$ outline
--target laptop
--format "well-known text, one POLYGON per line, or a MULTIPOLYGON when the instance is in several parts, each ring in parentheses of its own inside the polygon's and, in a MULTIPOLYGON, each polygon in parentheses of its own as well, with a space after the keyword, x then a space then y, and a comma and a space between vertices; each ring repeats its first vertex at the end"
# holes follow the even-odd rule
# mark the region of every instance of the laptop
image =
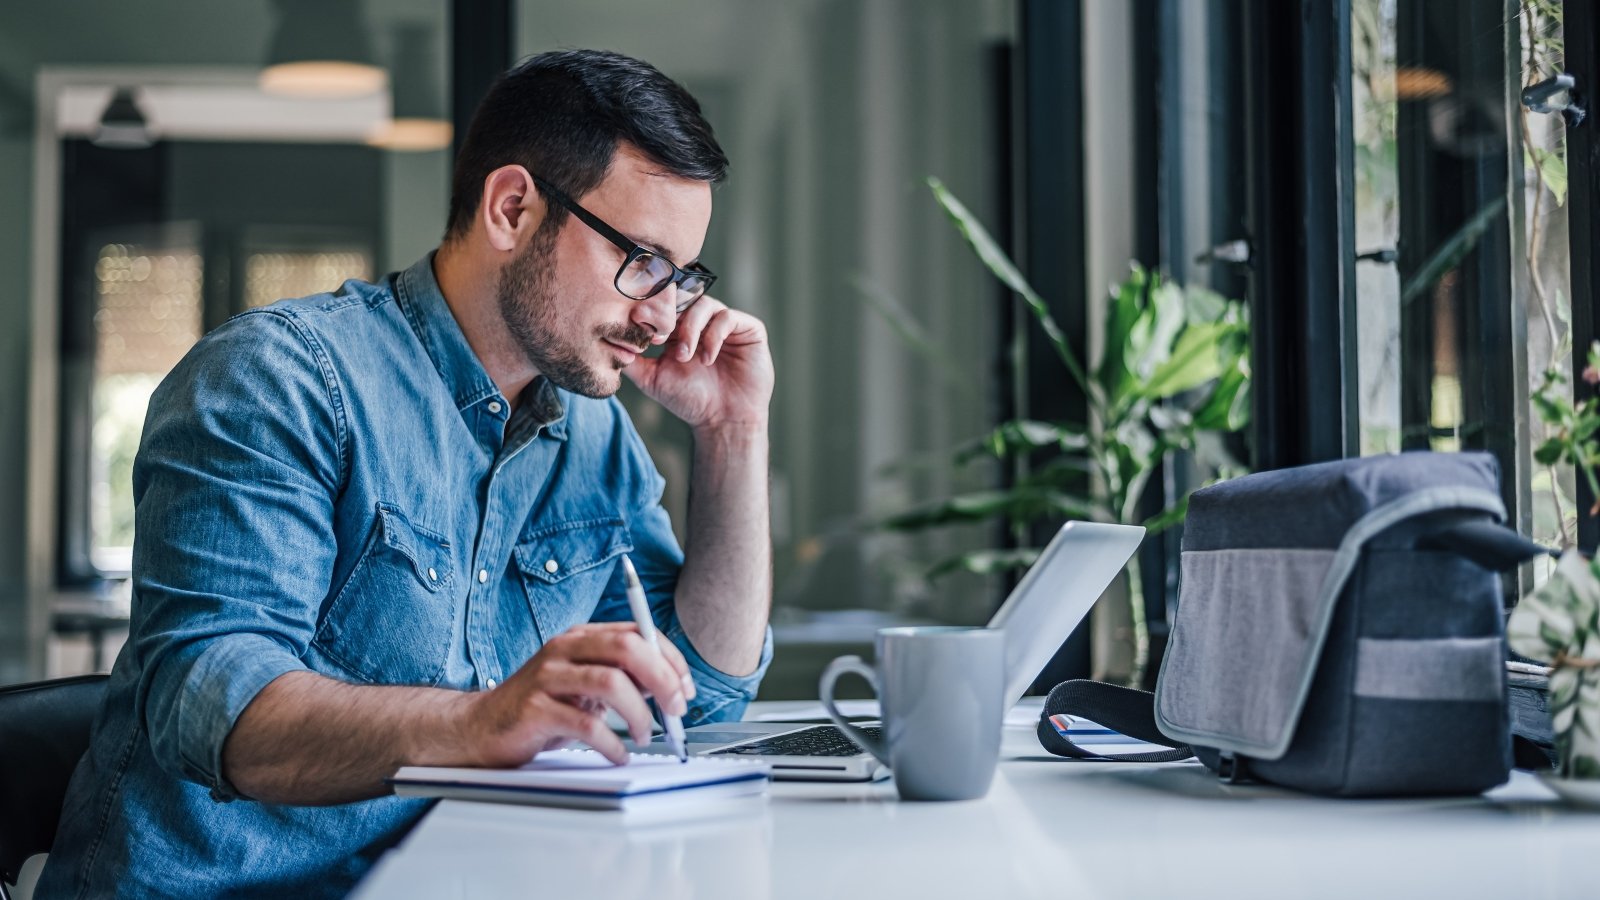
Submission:
MULTIPOLYGON (((1072 521, 1063 525, 987 625, 1005 632, 1006 710, 1015 704, 1134 553, 1144 534, 1144 527, 1072 521)), ((753 758, 770 764, 774 778, 787 780, 868 781, 889 774, 876 759, 856 746, 835 725, 773 722, 729 722, 687 728, 688 751, 693 755, 753 758)), ((859 726, 874 736, 881 737, 881 724, 873 722, 859 726)), ((664 737, 657 736, 648 750, 665 753, 664 737)))

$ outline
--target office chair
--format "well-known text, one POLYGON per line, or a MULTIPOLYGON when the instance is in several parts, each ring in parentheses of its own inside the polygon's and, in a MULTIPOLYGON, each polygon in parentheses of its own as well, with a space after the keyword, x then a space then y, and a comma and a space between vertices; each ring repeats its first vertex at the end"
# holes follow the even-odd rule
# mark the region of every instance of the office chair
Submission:
POLYGON ((10 900, 9 886, 15 886, 23 863, 34 854, 48 852, 56 834, 68 783, 76 765, 88 748, 91 724, 104 698, 107 675, 97 674, 0 687, 0 900, 10 900))

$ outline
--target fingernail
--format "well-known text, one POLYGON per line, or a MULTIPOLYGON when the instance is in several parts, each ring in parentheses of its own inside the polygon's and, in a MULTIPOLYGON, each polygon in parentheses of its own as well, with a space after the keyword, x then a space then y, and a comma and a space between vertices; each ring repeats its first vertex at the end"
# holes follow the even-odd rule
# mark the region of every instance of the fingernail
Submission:
POLYGON ((689 346, 686 344, 681 346, 678 355, 679 359, 686 361, 691 358, 692 352, 689 346))
POLYGON ((674 693, 668 705, 669 714, 681 716, 687 714, 687 706, 683 693, 674 693))
POLYGON ((681 683, 683 688, 684 694, 687 698, 692 699, 697 695, 697 689, 693 680, 689 675, 681 675, 681 683))

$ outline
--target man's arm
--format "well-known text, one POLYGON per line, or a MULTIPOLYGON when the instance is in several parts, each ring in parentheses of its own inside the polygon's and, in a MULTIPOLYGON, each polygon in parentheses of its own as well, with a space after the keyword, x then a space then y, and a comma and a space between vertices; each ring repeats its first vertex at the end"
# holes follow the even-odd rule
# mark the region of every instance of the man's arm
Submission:
POLYGON ((733 676, 751 674, 759 664, 768 618, 772 590, 767 429, 763 426, 697 430, 695 434, 684 565, 676 594, 676 611, 687 636, 706 662, 733 676))
POLYGON ((617 762, 625 758, 621 743, 603 723, 604 707, 617 709, 637 737, 648 738, 651 717, 640 691, 654 692, 669 710, 684 711, 687 665, 674 646, 651 652, 630 622, 583 626, 552 641, 494 691, 473 694, 433 689, 346 684, 309 671, 302 661, 316 626, 318 605, 328 590, 335 550, 329 539, 343 453, 343 427, 313 338, 292 314, 258 310, 217 328, 164 382, 153 399, 134 475, 138 532, 134 563, 135 601, 129 648, 140 682, 140 712, 155 760, 168 774, 206 786, 219 801, 245 796, 276 803, 338 803, 385 794, 383 779, 402 764, 516 765, 554 744, 583 740, 617 762))
POLYGON ((667 642, 658 653, 645 644, 633 623, 598 623, 579 626, 551 640, 533 658, 495 690, 473 693, 434 688, 352 685, 306 671, 285 673, 261 690, 239 716, 223 747, 224 777, 243 795, 266 802, 306 805, 342 804, 390 793, 383 780, 405 765, 509 767, 523 764, 538 752, 578 740, 619 764, 627 760, 625 747, 604 721, 604 709, 615 709, 628 724, 636 744, 649 741, 651 716, 642 691, 668 699, 662 704, 671 712, 684 715, 693 690, 684 658, 667 642))
POLYGON ((733 676, 755 672, 761 659, 771 601, 770 514, 768 492, 768 428, 774 373, 765 326, 758 320, 706 295, 684 312, 665 342, 665 352, 657 358, 639 358, 623 372, 647 394, 692 427, 694 450, 684 563, 675 594, 676 613, 690 642, 705 662, 733 676))

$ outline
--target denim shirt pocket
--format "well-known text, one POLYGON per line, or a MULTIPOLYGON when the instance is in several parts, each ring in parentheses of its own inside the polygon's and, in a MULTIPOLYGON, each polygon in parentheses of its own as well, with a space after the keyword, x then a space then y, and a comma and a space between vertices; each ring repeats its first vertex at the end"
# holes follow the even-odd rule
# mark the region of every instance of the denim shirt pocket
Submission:
POLYGON ((395 505, 380 501, 365 549, 325 614, 313 640, 322 653, 351 674, 371 683, 431 685, 438 683, 448 659, 454 618, 453 573, 450 542, 445 537, 415 524, 395 505))
POLYGON ((542 643, 591 617, 616 569, 616 558, 634 548, 623 519, 612 516, 539 527, 524 534, 513 552, 542 643))

